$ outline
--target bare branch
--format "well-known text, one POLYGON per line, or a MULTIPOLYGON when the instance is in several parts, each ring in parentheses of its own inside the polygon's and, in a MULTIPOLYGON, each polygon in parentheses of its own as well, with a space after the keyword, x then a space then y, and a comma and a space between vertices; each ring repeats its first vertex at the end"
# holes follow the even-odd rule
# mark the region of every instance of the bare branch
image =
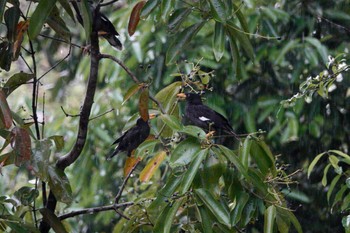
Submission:
POLYGON ((80 115, 81 114, 76 114, 72 115, 74 114, 68 114, 64 109, 62 105, 61 108, 66 117, 79 117, 80 115))
POLYGON ((125 178, 115 198, 115 203, 117 204, 119 201, 122 195, 122 193, 125 187, 128 180, 133 172, 136 168, 137 166, 140 162, 140 160, 138 160, 134 165, 128 174, 125 178))
POLYGON ((115 110, 114 108, 111 109, 103 113, 89 119, 91 121, 98 118, 111 112, 115 110))
POLYGON ((65 214, 62 215, 58 217, 61 221, 68 218, 74 217, 79 215, 90 214, 106 211, 112 210, 116 210, 120 208, 129 206, 134 204, 134 202, 124 202, 126 203, 107 205, 108 206, 103 206, 88 208, 76 211, 73 211, 69 213, 65 214))
MULTIPOLYGON (((107 54, 100 54, 100 59, 107 58, 112 60, 122 67, 133 80, 136 84, 141 83, 129 68, 119 59, 114 56, 107 54)), ((149 98, 154 102, 155 102, 163 114, 165 114, 166 113, 162 105, 154 96, 150 95, 149 94, 149 98)))

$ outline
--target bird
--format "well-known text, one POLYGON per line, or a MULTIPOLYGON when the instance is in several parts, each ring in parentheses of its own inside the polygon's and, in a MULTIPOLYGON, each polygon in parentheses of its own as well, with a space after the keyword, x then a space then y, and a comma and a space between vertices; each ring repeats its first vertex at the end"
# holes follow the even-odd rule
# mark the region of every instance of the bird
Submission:
MULTIPOLYGON (((111 21, 102 13, 98 10, 95 10, 91 4, 90 3, 90 8, 92 12, 95 12, 95 17, 93 18, 95 21, 95 28, 98 32, 98 35, 103 37, 108 41, 110 45, 119 50, 122 50, 123 46, 119 39, 118 40, 119 35, 111 21)), ((77 3, 74 1, 72 1, 73 8, 75 9, 76 13, 76 17, 79 23, 83 26, 83 19, 80 13, 77 3)))
POLYGON ((131 156, 132 151, 137 148, 140 144, 146 140, 150 133, 150 127, 147 120, 146 121, 141 118, 139 118, 134 126, 127 131, 120 137, 115 141, 114 141, 112 145, 114 145, 118 143, 118 145, 107 159, 108 160, 109 160, 120 152, 127 152, 127 156, 131 156))
POLYGON ((229 122, 224 116, 205 105, 203 103, 199 94, 193 93, 180 93, 176 95, 181 99, 186 99, 186 103, 185 112, 184 116, 185 124, 192 125, 202 128, 204 131, 209 132, 213 130, 220 135, 226 134, 234 136, 238 140, 239 140, 237 136, 229 122))

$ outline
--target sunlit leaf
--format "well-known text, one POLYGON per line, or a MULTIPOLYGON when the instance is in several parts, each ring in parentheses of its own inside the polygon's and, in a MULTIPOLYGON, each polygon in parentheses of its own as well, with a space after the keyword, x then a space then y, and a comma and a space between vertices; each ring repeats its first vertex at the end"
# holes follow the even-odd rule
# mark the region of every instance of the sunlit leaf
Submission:
POLYGON ((11 111, 7 102, 5 93, 4 92, 1 88, 0 90, 0 115, 1 121, 3 125, 6 129, 9 129, 12 125, 12 120, 13 122, 11 111))
POLYGON ((68 232, 65 228, 63 224, 55 214, 50 210, 46 208, 43 208, 39 210, 45 221, 46 222, 49 224, 56 233, 68 233, 68 232))
POLYGON ((141 11, 146 3, 146 1, 142 0, 135 5, 130 15, 128 27, 128 30, 129 36, 132 36, 135 32, 138 24, 140 20, 140 15, 141 11))
POLYGON ((70 184, 68 179, 64 172, 58 168, 49 166, 48 169, 48 173, 49 177, 48 182, 51 190, 54 194, 57 200, 64 203, 68 204, 72 202, 73 198, 72 197, 72 192, 70 184))
POLYGON ((223 207, 220 201, 214 199, 213 195, 208 191, 203 189, 196 189, 195 192, 201 200, 205 205, 212 213, 217 219, 219 222, 229 227, 231 227, 230 220, 230 215, 228 211, 223 207))
POLYGON ((31 140, 28 132, 25 128, 14 127, 11 132, 12 134, 11 145, 14 150, 16 154, 16 158, 15 162, 16 166, 20 166, 21 165, 25 162, 31 159, 31 140))
POLYGON ((166 58, 166 64, 168 65, 174 62, 180 53, 183 52, 184 48, 189 45, 189 44, 192 39, 198 32, 203 26, 206 22, 199 22, 201 23, 197 23, 190 26, 185 29, 174 38, 167 51, 166 58))
POLYGON ((273 233, 274 231, 274 226, 276 215, 276 207, 274 205, 270 205, 265 211, 264 216, 264 233, 273 233))
POLYGON ((140 181, 145 182, 149 181, 162 162, 166 157, 166 152, 164 151, 162 151, 160 152, 152 158, 141 172, 140 175, 140 181))
POLYGON ((40 32, 43 26, 51 12, 55 5, 57 0, 47 0, 45 1, 39 1, 39 3, 32 15, 30 19, 30 23, 29 25, 28 32, 30 39, 35 39, 40 32))
POLYGON ((143 88, 140 95, 139 100, 139 112, 141 117, 144 121, 148 121, 149 117, 148 109, 149 97, 149 92, 148 88, 143 88))

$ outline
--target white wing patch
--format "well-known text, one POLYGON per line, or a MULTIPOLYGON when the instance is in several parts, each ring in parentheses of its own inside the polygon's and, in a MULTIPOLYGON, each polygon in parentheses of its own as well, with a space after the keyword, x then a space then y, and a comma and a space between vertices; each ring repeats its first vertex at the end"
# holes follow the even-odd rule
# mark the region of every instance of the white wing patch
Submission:
POLYGON ((201 119, 199 120, 206 122, 204 121, 209 121, 211 120, 203 116, 202 116, 198 118, 201 119))

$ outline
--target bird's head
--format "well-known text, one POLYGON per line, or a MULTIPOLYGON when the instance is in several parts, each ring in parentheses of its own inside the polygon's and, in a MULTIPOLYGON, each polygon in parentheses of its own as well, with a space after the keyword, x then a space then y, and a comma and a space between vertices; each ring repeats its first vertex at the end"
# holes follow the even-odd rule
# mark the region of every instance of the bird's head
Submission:
POLYGON ((177 94, 177 96, 179 99, 186 99, 186 100, 189 104, 198 105, 202 104, 201 96, 199 94, 193 93, 181 93, 177 94))

